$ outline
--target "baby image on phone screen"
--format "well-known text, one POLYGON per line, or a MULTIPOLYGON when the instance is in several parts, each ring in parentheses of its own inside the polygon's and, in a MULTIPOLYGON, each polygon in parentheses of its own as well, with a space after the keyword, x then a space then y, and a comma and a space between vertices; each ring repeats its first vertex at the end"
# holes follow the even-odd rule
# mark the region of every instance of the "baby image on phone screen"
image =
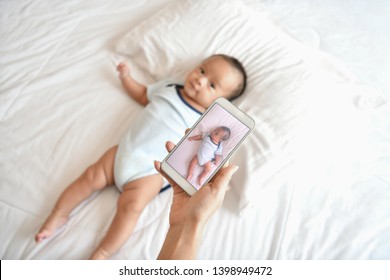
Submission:
POLYGON ((198 175, 196 182, 200 185, 202 185, 209 174, 213 170, 213 165, 217 166, 221 163, 222 159, 223 151, 223 147, 222 142, 228 140, 231 134, 231 130, 225 126, 219 126, 210 133, 206 133, 200 134, 194 136, 188 137, 188 141, 198 141, 203 140, 197 152, 191 160, 189 164, 188 169, 187 181, 191 180, 193 176, 195 167, 199 165, 203 168, 202 172, 198 175))

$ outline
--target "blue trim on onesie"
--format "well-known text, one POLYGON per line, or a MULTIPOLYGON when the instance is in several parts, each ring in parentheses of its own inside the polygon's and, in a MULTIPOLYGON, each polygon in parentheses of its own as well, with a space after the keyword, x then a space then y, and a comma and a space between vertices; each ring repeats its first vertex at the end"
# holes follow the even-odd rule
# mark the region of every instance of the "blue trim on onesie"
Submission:
POLYGON ((171 185, 169 184, 165 186, 161 188, 162 189, 158 192, 161 193, 169 189, 170 187, 171 189, 171 185))
POLYGON ((211 142, 219 148, 221 143, 220 142, 217 144, 212 140, 210 135, 207 136, 209 137, 211 142))
POLYGON ((179 85, 175 85, 176 90, 179 97, 185 105, 186 105, 191 109, 197 113, 201 115, 204 114, 202 113, 189 104, 182 96, 180 92, 180 88, 183 88, 183 86, 179 85))

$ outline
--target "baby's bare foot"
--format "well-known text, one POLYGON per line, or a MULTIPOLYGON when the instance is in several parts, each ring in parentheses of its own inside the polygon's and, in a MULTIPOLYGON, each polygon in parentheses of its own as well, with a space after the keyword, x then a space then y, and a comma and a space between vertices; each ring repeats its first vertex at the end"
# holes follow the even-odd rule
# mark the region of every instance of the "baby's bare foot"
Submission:
POLYGON ((39 231, 36 235, 35 238, 36 243, 39 243, 45 239, 50 237, 55 231, 58 228, 65 224, 68 220, 68 216, 62 214, 57 212, 53 211, 46 220, 45 222, 39 231))

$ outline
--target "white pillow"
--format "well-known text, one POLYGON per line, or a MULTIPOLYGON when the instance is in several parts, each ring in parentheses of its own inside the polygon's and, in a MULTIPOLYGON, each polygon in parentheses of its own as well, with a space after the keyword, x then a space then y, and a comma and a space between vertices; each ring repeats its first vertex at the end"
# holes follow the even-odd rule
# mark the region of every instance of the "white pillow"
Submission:
POLYGON ((249 63, 264 53, 261 49, 275 39, 278 35, 273 24, 269 19, 267 12, 256 2, 247 0, 253 6, 249 6, 238 0, 203 0, 197 1, 186 0, 182 1, 175 1, 133 29, 122 38, 117 45, 117 51, 131 56, 133 62, 137 64, 158 80, 168 77, 182 76, 201 60, 215 53, 228 53, 239 57, 244 61, 249 63))
MULTIPOLYGON (((333 60, 326 58, 315 50, 308 48, 293 38, 275 22, 264 8, 253 1, 199 0, 201 1, 184 0, 174 2, 126 34, 117 45, 117 51, 130 57, 131 61, 150 73, 156 81, 169 77, 181 78, 203 59, 213 54, 222 53, 234 56, 244 64, 248 75, 248 86, 246 92, 234 103, 256 120, 257 126, 253 133, 231 161, 241 167, 232 180, 232 190, 238 199, 238 206, 241 214, 251 207, 259 206, 259 197, 271 187, 280 188, 290 175, 292 165, 298 155, 294 147, 295 139, 300 138, 303 126, 307 128, 306 120, 311 119, 313 114, 318 114, 321 103, 316 101, 326 98, 327 103, 338 102, 341 98, 336 94, 330 94, 325 90, 331 86, 330 81, 348 81, 347 77, 334 70, 333 60)), ((321 128, 320 132, 326 135, 332 132, 321 128)), ((337 120, 336 112, 333 119, 337 120)), ((321 109, 322 114, 328 114, 321 109)))

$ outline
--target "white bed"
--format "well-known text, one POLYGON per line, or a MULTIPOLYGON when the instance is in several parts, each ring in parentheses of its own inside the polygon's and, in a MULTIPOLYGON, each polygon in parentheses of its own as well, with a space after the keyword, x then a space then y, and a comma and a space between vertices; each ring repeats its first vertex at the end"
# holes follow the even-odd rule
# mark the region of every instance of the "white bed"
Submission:
MULTIPOLYGON (((249 81, 247 95, 235 103, 257 120, 257 129, 231 161, 241 166, 222 207, 208 224, 198 255, 198 259, 390 259, 390 108, 389 104, 390 86, 386 74, 390 72, 389 57, 384 48, 389 45, 389 7, 387 1, 375 1, 376 6, 370 6, 364 0, 354 1, 351 9, 336 1, 327 1, 315 6, 312 1, 245 1, 243 9, 237 1, 209 1, 210 5, 223 3, 222 16, 232 4, 235 22, 262 23, 259 29, 265 32, 260 38, 245 38, 249 52, 240 52, 234 43, 242 36, 241 26, 226 24, 226 30, 205 30, 214 36, 210 39, 201 32, 187 33, 199 44, 189 46, 170 43, 183 33, 182 16, 190 12, 196 1, 151 0, 133 1, 93 1, 26 0, 0 2, 0 212, 0 259, 86 259, 104 235, 114 214, 118 192, 115 187, 108 188, 92 197, 75 210, 66 226, 62 227, 52 238, 38 245, 34 241, 34 236, 64 188, 110 147, 116 144, 141 108, 124 93, 110 58, 114 54, 129 61, 134 75, 142 82, 151 83, 166 75, 180 76, 205 52, 221 51, 241 54, 241 58, 248 67, 249 81), (339 28, 331 17, 337 15, 349 28, 339 28), (359 21, 367 23, 366 28, 358 28, 359 21), (321 51, 334 53, 338 59, 321 51), (305 44, 295 40, 293 36, 299 37, 305 44)), ((171 190, 159 195, 144 212, 133 234, 113 259, 155 259, 167 232, 171 190)), ((198 21, 189 28, 204 27, 215 23, 198 21)), ((199 13, 197 20, 209 17, 208 13, 199 13)))

